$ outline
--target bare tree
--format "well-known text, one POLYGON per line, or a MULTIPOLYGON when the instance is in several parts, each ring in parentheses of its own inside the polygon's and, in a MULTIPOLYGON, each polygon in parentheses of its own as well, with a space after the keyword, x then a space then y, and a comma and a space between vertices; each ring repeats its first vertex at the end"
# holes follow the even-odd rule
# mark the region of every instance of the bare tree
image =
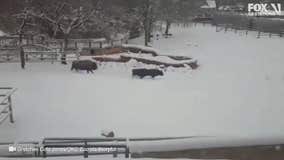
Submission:
POLYGON ((26 28, 36 26, 34 25, 36 24, 32 23, 32 19, 29 13, 28 8, 25 8, 23 12, 19 14, 16 14, 15 17, 20 20, 20 24, 15 34, 19 36, 19 48, 20 52, 21 68, 24 69, 25 69, 25 55, 23 47, 23 38, 26 31, 26 28))
POLYGON ((167 35, 169 34, 169 30, 172 22, 173 22, 177 19, 178 15, 178 5, 179 0, 161 0, 160 3, 159 8, 160 12, 160 16, 159 16, 161 20, 165 21, 166 23, 165 35, 167 35))
POLYGON ((61 3, 55 7, 55 11, 52 7, 50 10, 41 11, 39 14, 36 10, 31 10, 29 11, 29 15, 33 16, 36 20, 37 19, 40 24, 44 25, 43 27, 50 27, 53 32, 53 37, 57 37, 58 35, 62 36, 64 41, 62 42, 64 43, 63 48, 64 48, 63 53, 61 59, 61 63, 63 64, 67 64, 66 59, 66 52, 68 49, 68 40, 71 34, 75 31, 83 27, 83 26, 96 12, 96 10, 86 10, 82 7, 78 6, 80 7, 75 8, 71 5, 64 2, 62 3, 61 3))
POLYGON ((156 0, 156 2, 153 0, 143 0, 142 7, 141 5, 140 12, 141 18, 143 23, 144 33, 145 38, 144 41, 145 46, 148 46, 149 41, 150 43, 152 27, 156 17, 155 16, 155 12, 154 12, 157 2, 156 0))

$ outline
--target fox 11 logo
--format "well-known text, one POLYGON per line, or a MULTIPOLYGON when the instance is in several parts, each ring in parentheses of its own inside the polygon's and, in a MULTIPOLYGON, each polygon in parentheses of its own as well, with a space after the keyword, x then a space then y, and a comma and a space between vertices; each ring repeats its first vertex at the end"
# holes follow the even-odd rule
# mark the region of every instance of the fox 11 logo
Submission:
POLYGON ((279 3, 248 3, 248 14, 251 16, 280 16, 282 15, 281 4, 279 3))

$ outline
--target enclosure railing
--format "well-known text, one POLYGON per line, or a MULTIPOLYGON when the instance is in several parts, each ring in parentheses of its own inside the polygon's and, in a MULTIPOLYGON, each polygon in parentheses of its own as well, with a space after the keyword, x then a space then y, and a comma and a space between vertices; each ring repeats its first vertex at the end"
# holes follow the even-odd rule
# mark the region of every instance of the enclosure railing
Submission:
POLYGON ((63 156, 67 156, 82 155, 86 158, 88 158, 90 154, 91 155, 113 155, 113 157, 117 157, 118 154, 122 154, 125 155, 125 158, 129 158, 130 152, 127 141, 129 141, 125 138, 47 138, 43 140, 42 145, 43 150, 42 155, 42 157, 55 157, 59 155, 63 156), (70 149, 66 154, 66 150, 65 149, 65 154, 60 153, 50 152, 48 155, 48 151, 51 151, 55 149, 60 149, 64 148, 66 149, 75 148, 78 150, 73 150, 73 152, 70 152, 70 149))
POLYGON ((40 157, 44 158, 51 157, 61 157, 78 156, 82 156, 87 159, 89 156, 108 155, 113 156, 115 159, 119 155, 124 155, 126 159, 130 157, 130 150, 128 144, 128 138, 46 138, 40 142, 24 142, 15 144, 11 143, 0 143, 0 157, 15 157, 13 158, 22 157, 40 157), (12 147, 12 150, 9 149, 12 147))
MULTIPOLYGON (((68 48, 64 50, 63 40, 59 39, 47 41, 41 44, 27 44, 23 46, 25 55, 25 61, 28 62, 57 62, 61 61, 60 58, 63 54, 67 56, 66 61, 71 61, 78 60, 80 55, 81 51, 86 50, 90 52, 97 49, 101 49, 111 47, 121 46, 125 43, 128 43, 128 35, 121 38, 114 40, 106 40, 105 38, 93 39, 69 39, 68 48)), ((7 63, 20 62, 20 50, 18 46, 14 46, 6 47, 0 45, 0 63, 7 63)))
POLYGON ((15 143, 11 142, 0 142, 0 157, 13 158, 24 158, 41 157, 45 158, 54 157, 62 157, 83 156, 85 159, 92 156, 107 155, 111 156, 115 158, 119 155, 125 156, 125 158, 131 158, 131 155, 135 154, 135 151, 130 149, 134 143, 145 142, 176 140, 182 140, 182 139, 207 137, 209 136, 187 136, 185 137, 159 137, 127 138, 106 138, 102 137, 84 138, 70 138, 66 137, 58 138, 46 138, 41 141, 19 142, 15 143), (92 150, 96 148, 98 150, 92 150))
POLYGON ((284 25, 284 21, 280 19, 270 18, 258 17, 250 16, 242 14, 226 13, 222 13, 224 14, 215 14, 213 17, 212 24, 216 26, 216 31, 225 30, 225 32, 229 30, 230 29, 235 31, 236 33, 239 29, 240 31, 242 30, 246 31, 246 34, 248 34, 248 31, 256 31, 257 33, 257 38, 259 38, 262 36, 270 36, 268 37, 276 36, 283 37, 284 33, 284 28, 283 30, 284 25))
POLYGON ((11 123, 14 123, 13 113, 12 104, 12 97, 13 93, 17 90, 16 88, 6 87, 0 87, 0 90, 3 91, 7 91, 6 93, 2 94, 0 94, 0 124, 2 124, 5 120, 9 118, 11 123))

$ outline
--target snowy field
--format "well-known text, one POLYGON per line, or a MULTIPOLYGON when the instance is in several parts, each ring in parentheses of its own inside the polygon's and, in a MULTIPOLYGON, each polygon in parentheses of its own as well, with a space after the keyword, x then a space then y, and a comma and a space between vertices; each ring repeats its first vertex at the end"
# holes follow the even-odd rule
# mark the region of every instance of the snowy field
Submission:
MULTIPOLYGON (((284 50, 283 39, 277 37, 256 39, 256 33, 252 32, 247 36, 233 33, 216 32, 214 27, 206 26, 193 28, 182 28, 176 27, 172 28, 173 37, 156 41, 152 45, 162 53, 169 55, 183 55, 192 57, 198 60, 200 68, 194 71, 178 70, 169 70, 166 75, 155 80, 149 79, 132 79, 130 71, 132 64, 123 65, 113 64, 103 65, 93 74, 70 72, 70 66, 64 66, 59 64, 39 63, 28 64, 26 70, 21 70, 19 64, 0 64, 0 86, 8 86, 17 87, 18 90, 13 98, 14 102, 15 124, 7 122, 0 126, 0 141, 19 141, 40 140, 45 137, 95 137, 100 135, 101 131, 106 129, 114 130, 117 137, 147 137, 204 135, 213 136, 271 137, 281 136, 284 131, 283 113, 284 81, 284 50)), ((143 43, 138 39, 131 42, 135 44, 143 43)))

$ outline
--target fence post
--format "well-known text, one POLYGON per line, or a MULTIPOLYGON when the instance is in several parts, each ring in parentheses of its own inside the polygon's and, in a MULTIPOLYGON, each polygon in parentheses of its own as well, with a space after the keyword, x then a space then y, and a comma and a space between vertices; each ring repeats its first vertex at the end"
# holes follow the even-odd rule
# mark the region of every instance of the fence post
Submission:
POLYGON ((30 61, 29 60, 28 54, 24 55, 26 56, 26 62, 30 61))
POLYGON ((42 62, 44 59, 44 58, 43 54, 41 54, 40 59, 42 62))
POLYGON ((257 37, 258 38, 260 38, 261 34, 261 31, 259 31, 257 37))
POLYGON ((88 158, 88 149, 87 142, 85 142, 84 151, 84 158, 88 158))
MULTIPOLYGON (((117 151, 118 153, 118 148, 116 148, 113 154, 113 158, 117 158, 118 154, 117 151)), ((119 141, 115 141, 116 145, 118 142, 119 141)))
POLYGON ((9 61, 9 54, 6 54, 6 60, 9 61))
POLYGON ((42 157, 45 158, 47 157, 46 148, 44 145, 43 148, 42 157))
POLYGON ((130 157, 129 154, 130 156, 130 151, 129 147, 126 147, 125 154, 125 158, 129 158, 130 157))
POLYGON ((9 111, 10 117, 10 122, 13 123, 14 123, 13 113, 12 104, 12 100, 10 95, 8 98, 9 111))
MULTIPOLYGON (((45 139, 44 139, 41 144, 42 148, 42 157, 45 158, 47 157, 46 149, 45 144, 45 139)), ((41 151, 41 150, 40 149, 40 151, 41 151)))

